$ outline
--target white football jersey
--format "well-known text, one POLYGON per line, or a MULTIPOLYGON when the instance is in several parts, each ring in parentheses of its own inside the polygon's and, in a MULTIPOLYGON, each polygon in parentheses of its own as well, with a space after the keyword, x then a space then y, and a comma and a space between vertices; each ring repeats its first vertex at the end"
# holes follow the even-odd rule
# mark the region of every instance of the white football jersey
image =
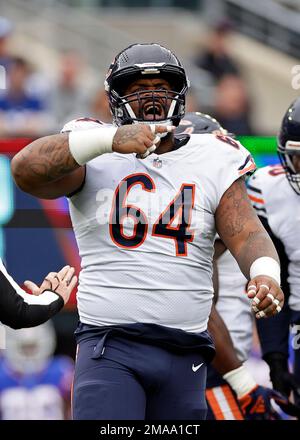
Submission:
POLYGON ((279 165, 274 166, 268 166, 260 169, 248 180, 248 193, 254 207, 259 215, 266 218, 273 233, 283 244, 289 260, 288 273, 288 282, 290 286, 290 291, 289 304, 292 310, 300 311, 300 197, 293 190, 289 184, 285 174, 284 169, 279 165))
POLYGON ((69 199, 70 213, 82 263, 78 293, 78 307, 82 323, 100 326, 136 323, 153 323, 192 332, 206 331, 213 296, 212 279, 212 261, 214 238, 216 233, 214 215, 222 195, 234 181, 255 167, 249 152, 243 147, 226 138, 219 139, 213 134, 191 135, 189 142, 180 148, 161 155, 151 154, 145 159, 138 159, 135 154, 122 154, 116 153, 104 154, 86 164, 86 179, 82 190, 69 199))
POLYGON ((218 300, 216 306, 217 310, 224 321, 229 331, 239 359, 246 362, 252 345, 253 327, 253 321, 250 302, 246 293, 246 286, 247 280, 242 273, 236 261, 228 249, 217 259, 219 289, 218 300))

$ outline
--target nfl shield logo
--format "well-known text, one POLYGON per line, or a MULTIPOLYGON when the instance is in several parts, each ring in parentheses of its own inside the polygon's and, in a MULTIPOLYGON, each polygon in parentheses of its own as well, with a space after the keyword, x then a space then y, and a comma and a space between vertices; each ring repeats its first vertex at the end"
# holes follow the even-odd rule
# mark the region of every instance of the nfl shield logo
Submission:
POLYGON ((162 160, 158 158, 155 158, 153 161, 153 166, 157 168, 161 168, 162 166, 162 160))

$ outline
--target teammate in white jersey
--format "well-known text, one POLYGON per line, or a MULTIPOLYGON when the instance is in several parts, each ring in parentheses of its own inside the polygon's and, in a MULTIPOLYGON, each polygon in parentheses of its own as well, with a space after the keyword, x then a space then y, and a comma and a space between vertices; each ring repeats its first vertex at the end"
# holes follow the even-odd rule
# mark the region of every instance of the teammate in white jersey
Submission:
MULTIPOLYGON (((300 409, 290 403, 287 398, 271 389, 258 385, 245 365, 242 365, 248 358, 252 344, 253 330, 253 319, 246 292, 247 280, 242 273, 236 261, 219 238, 215 241, 214 264, 214 302, 208 324, 208 328, 214 341, 216 349, 216 355, 207 372, 207 386, 206 395, 208 406, 207 419, 214 420, 271 420, 280 418, 271 405, 271 399, 275 400, 286 413, 293 415, 300 415, 300 409)), ((212 133, 216 134, 227 135, 227 132, 214 117, 198 112, 187 113, 175 131, 180 136, 186 134, 212 133)))
POLYGON ((69 194, 71 216, 82 262, 78 300, 81 323, 77 331, 79 347, 75 373, 73 411, 76 419, 203 419, 206 413, 205 392, 206 363, 213 357, 212 343, 206 329, 212 301, 212 264, 213 246, 216 230, 236 258, 248 281, 248 293, 257 309, 257 317, 272 316, 280 311, 283 304, 283 294, 280 288, 280 271, 274 246, 261 225, 247 197, 243 176, 255 167, 250 154, 237 142, 227 137, 211 135, 187 135, 184 139, 176 140, 173 130, 183 116, 188 81, 181 63, 171 51, 157 44, 134 44, 120 53, 111 65, 105 82, 115 125, 58 134, 38 139, 13 158, 12 169, 17 183, 24 190, 38 197, 53 198, 69 194))
MULTIPOLYGON (((247 359, 251 348, 253 329, 251 308, 249 306, 249 300, 245 294, 246 290, 247 280, 241 271, 237 263, 221 241, 217 238, 215 245, 215 256, 218 255, 216 259, 218 284, 215 288, 215 295, 217 292, 216 304, 216 308, 227 326, 239 359, 243 362, 247 359)), ((227 130, 222 127, 217 120, 209 115, 198 112, 186 114, 175 131, 180 135, 189 134, 203 134, 212 133, 225 136, 228 136, 227 130)))
POLYGON ((264 226, 269 233, 276 247, 281 260, 282 272, 282 284, 287 300, 284 308, 280 317, 273 318, 268 322, 258 323, 258 328, 263 355, 270 368, 270 377, 274 388, 289 397, 293 391, 295 401, 300 406, 300 347, 299 340, 300 318, 300 97, 292 103, 284 116, 278 138, 278 153, 282 165, 269 166, 259 169, 249 181, 248 188, 249 196, 264 226), (291 345, 294 359, 293 374, 289 368, 288 362, 289 354, 289 334, 291 338, 291 345))

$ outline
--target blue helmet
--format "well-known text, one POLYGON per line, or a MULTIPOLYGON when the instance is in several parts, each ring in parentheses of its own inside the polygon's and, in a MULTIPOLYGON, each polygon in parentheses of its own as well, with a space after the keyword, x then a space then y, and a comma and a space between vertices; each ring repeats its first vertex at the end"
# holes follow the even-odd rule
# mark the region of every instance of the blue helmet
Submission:
POLYGON ((278 136, 277 151, 282 165, 285 171, 288 181, 295 192, 300 196, 300 173, 296 171, 292 161, 292 155, 300 155, 300 98, 297 98, 290 106, 284 115, 278 136))

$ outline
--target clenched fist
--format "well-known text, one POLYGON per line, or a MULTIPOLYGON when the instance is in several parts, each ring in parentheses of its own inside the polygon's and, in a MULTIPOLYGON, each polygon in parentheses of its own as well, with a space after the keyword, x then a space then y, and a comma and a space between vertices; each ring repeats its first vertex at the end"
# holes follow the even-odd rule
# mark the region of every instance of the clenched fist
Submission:
POLYGON ((157 133, 166 133, 174 131, 175 127, 171 126, 140 124, 133 124, 131 125, 125 125, 118 128, 114 137, 112 147, 113 151, 124 154, 135 153, 141 158, 145 158, 157 148, 161 140, 157 133))
POLYGON ((259 275, 250 280, 247 286, 247 292, 248 298, 252 298, 252 309, 255 313, 257 318, 268 317, 273 316, 280 312, 283 306, 284 302, 284 295, 278 283, 272 278, 268 276, 263 275, 259 275))

